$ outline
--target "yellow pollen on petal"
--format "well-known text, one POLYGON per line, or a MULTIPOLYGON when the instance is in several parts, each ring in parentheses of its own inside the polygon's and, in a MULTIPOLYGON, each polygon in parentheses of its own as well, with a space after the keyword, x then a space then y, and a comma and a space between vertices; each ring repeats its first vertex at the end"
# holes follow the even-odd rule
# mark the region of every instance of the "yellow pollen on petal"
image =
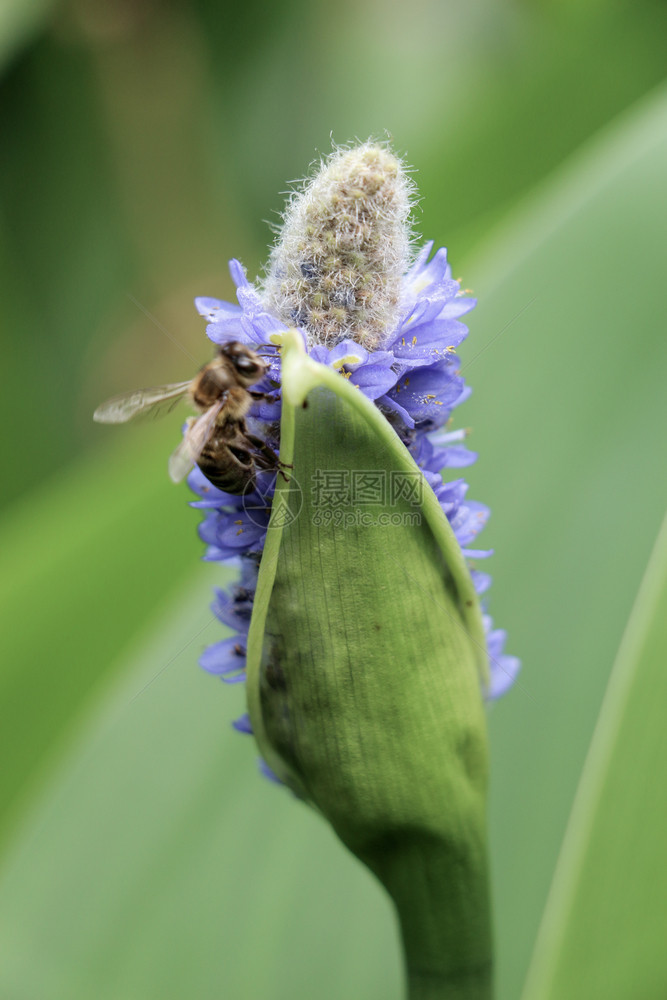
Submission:
POLYGON ((414 346, 417 344, 417 337, 415 336, 413 336, 412 340, 411 345, 414 346))
POLYGON ((332 368, 339 370, 348 364, 357 364, 361 362, 361 357, 353 354, 349 354, 345 356, 332 363, 332 368))

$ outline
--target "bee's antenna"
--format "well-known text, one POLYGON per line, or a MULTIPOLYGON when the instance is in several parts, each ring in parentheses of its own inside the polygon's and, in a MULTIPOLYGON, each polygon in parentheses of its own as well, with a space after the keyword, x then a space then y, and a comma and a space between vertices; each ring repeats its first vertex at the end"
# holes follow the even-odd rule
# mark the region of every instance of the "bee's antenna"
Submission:
POLYGON ((271 343, 265 343, 263 344, 258 344, 256 348, 267 349, 271 349, 277 353, 280 350, 279 346, 271 343))

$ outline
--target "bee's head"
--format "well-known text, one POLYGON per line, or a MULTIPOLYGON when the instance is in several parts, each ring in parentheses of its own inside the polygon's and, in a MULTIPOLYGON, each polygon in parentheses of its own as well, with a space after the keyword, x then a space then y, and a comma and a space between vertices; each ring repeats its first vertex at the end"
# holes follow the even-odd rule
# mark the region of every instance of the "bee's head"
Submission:
POLYGON ((229 361, 233 367, 240 384, 245 387, 251 386, 263 376, 267 368, 266 363, 251 349, 246 345, 237 341, 232 341, 220 347, 220 355, 229 361))

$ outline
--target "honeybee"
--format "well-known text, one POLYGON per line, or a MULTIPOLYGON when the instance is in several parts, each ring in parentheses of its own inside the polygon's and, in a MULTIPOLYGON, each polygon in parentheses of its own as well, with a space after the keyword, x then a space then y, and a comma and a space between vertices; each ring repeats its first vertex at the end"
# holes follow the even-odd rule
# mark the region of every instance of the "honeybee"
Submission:
POLYGON ((220 347, 217 357, 202 368, 193 380, 134 391, 111 398, 95 410, 93 420, 104 423, 124 423, 141 414, 169 412, 180 399, 188 397, 201 414, 196 418, 190 418, 182 441, 169 459, 169 475, 174 482, 182 481, 195 462, 210 482, 224 492, 239 495, 251 491, 255 483, 257 470, 279 470, 280 463, 275 453, 265 442, 247 430, 245 419, 255 399, 264 397, 264 393, 251 393, 248 389, 265 375, 268 365, 255 351, 238 341, 232 341, 220 347))

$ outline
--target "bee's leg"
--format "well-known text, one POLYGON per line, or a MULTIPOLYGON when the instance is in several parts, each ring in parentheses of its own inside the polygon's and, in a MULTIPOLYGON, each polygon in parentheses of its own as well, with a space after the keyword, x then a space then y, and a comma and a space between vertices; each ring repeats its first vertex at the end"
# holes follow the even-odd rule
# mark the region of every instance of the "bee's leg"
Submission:
POLYGON ((246 437, 256 450, 254 455, 257 466, 269 470, 276 470, 283 478, 287 483, 289 479, 283 471, 283 468, 292 468, 292 465, 282 462, 271 448, 264 441, 252 434, 247 434, 246 437))
POLYGON ((246 440, 253 445, 255 458, 258 465, 267 469, 276 469, 281 465, 280 461, 275 453, 266 442, 252 434, 246 434, 246 440))
POLYGON ((274 465, 273 467, 277 474, 281 476, 286 483, 290 482, 290 478, 283 470, 283 466, 286 467, 292 468, 292 466, 287 466, 283 463, 278 463, 278 466, 274 465))
POLYGON ((247 390, 252 399, 257 402, 260 401, 265 401, 270 403, 274 403, 278 400, 278 396, 274 395, 269 392, 261 392, 257 391, 247 390))

